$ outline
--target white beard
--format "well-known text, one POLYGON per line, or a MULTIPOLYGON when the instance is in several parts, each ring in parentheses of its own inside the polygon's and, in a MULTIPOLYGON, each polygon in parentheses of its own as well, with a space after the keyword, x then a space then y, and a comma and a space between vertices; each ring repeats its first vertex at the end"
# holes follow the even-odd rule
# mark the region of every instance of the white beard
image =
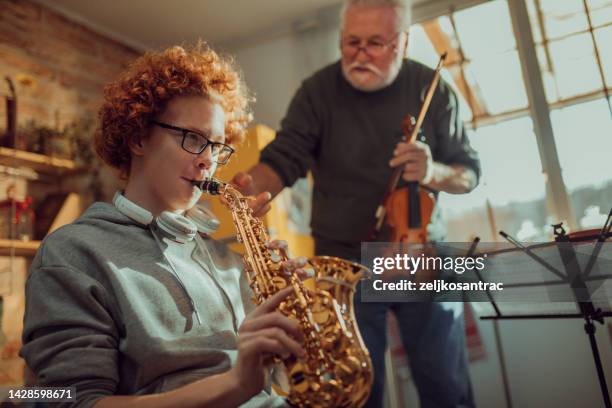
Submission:
POLYGON ((386 75, 371 63, 364 63, 355 62, 347 66, 342 63, 342 72, 346 80, 355 88, 361 91, 368 92, 374 92, 389 86, 397 77, 402 65, 403 58, 399 55, 392 62, 386 75), (377 77, 375 81, 367 82, 372 73, 377 77), (371 72, 364 72, 354 71, 355 68, 363 68, 371 72))

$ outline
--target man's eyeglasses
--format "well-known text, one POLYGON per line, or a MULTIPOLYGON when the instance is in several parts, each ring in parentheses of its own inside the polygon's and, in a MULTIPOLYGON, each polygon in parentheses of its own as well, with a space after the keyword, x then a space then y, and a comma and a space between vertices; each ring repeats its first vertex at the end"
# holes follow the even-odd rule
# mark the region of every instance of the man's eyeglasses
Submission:
POLYGON ((401 33, 401 31, 393 36, 389 41, 385 42, 384 40, 376 38, 366 40, 365 45, 361 45, 363 40, 354 37, 350 37, 341 39, 340 47, 343 54, 350 56, 357 55, 359 51, 363 50, 365 53, 374 58, 382 56, 388 49, 394 49, 397 45, 395 41, 401 33))
POLYGON ((156 121, 152 121, 152 123, 162 128, 176 131, 182 133, 182 140, 181 145, 184 150, 190 153, 197 155, 201 153, 210 145, 211 149, 212 160, 219 164, 226 164, 230 157, 234 151, 234 149, 226 144, 212 141, 200 133, 187 129, 174 126, 164 123, 156 121))

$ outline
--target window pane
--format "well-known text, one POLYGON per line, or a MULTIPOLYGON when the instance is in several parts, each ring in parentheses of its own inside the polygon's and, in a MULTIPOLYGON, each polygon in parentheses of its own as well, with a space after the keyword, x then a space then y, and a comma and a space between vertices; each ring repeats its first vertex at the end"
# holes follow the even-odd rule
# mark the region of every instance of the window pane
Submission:
POLYGON ((580 34, 562 40, 556 41, 550 43, 550 50, 553 66, 553 73, 555 77, 561 98, 563 99, 597 90, 603 87, 598 70, 594 54, 593 44, 589 34, 580 34))
POLYGON ((506 0, 495 0, 454 13, 453 17, 456 23, 457 33, 453 28, 451 20, 447 15, 423 23, 412 29, 409 48, 409 56, 423 62, 432 67, 437 63, 438 55, 444 51, 450 52, 447 61, 448 69, 443 71, 442 75, 445 80, 453 85, 459 96, 463 120, 470 121, 474 115, 480 118, 525 108, 528 104, 521 70, 506 0), (463 48, 466 59, 462 73, 458 48, 463 48), (425 45, 427 41, 434 44, 425 45))
POLYGON ((543 234, 542 238, 548 235, 548 231, 543 231, 543 226, 550 222, 546 217, 544 180, 531 118, 524 117, 480 128, 472 134, 471 143, 480 155, 482 167, 482 178, 479 186, 469 194, 461 195, 440 194, 440 204, 449 222, 448 240, 464 241, 474 236, 479 236, 485 241, 498 239, 491 231, 491 225, 486 204, 488 198, 491 205, 496 229, 502 229, 515 236, 523 229, 522 238, 527 237, 525 231, 536 230, 543 234))
POLYGON ((515 49, 516 45, 508 9, 506 1, 492 1, 479 6, 465 9, 454 14, 455 21, 458 33, 466 58, 469 59, 495 58, 499 55, 515 49))
POLYGON ((607 27, 598 29, 594 31, 597 46, 602 65, 607 86, 612 88, 612 47, 610 46, 612 43, 612 25, 607 27))
MULTIPOLYGON (((412 25, 410 29, 408 51, 408 57, 420 62, 433 69, 437 66, 440 57, 430 39, 421 24, 412 25)), ((452 65, 448 68, 442 70, 442 78, 451 85, 457 94, 460 106, 460 113, 463 120, 469 122, 472 118, 472 112, 466 101, 466 97, 457 83, 460 79, 460 71, 458 61, 450 61, 447 56, 446 66, 452 65)), ((450 27, 450 32, 448 32, 449 26, 448 17, 441 17, 430 22, 423 23, 440 29, 439 36, 435 37, 440 41, 445 41, 452 42, 453 36, 452 27, 450 27)), ((442 48, 446 51, 451 51, 446 49, 442 44, 437 44, 438 48, 442 48)), ((450 55, 456 55, 456 52, 450 55)))
POLYGON ((544 19, 544 23, 546 38, 551 39, 557 38, 569 34, 583 31, 588 29, 588 21, 585 14, 582 0, 539 0, 544 19))
POLYGON ((447 69, 442 70, 441 76, 445 81, 451 85, 458 98, 461 119, 465 122, 470 122, 473 118, 473 113, 467 100, 467 98, 475 98, 470 94, 466 94, 469 92, 474 92, 475 83, 466 75, 466 79, 469 90, 465 88, 461 89, 458 84, 458 81, 461 81, 461 70, 459 65, 455 65, 447 69))
POLYGON ((607 24, 610 24, 612 21, 612 0, 588 0, 588 6, 590 11, 591 19, 593 26, 596 27, 607 24))
POLYGON ((445 52, 448 54, 445 62, 447 66, 460 64, 461 58, 458 50, 459 42, 452 27, 452 25, 448 16, 440 16, 440 17, 430 20, 418 25, 411 27, 410 33, 413 38, 409 38, 409 54, 414 55, 410 48, 412 43, 417 43, 422 39, 426 39, 431 45, 431 51, 423 50, 417 45, 416 53, 426 51, 429 55, 425 55, 431 60, 431 66, 436 67, 439 55, 445 52))
POLYGON ((567 187, 570 191, 586 185, 600 185, 612 179, 612 172, 609 165, 612 158, 612 123, 609 110, 604 98, 598 100, 553 110, 551 112, 551 119, 561 166, 563 170, 563 176, 567 187))
POLYGON ((520 64, 517 51, 513 51, 485 58, 476 59, 466 66, 466 70, 475 78, 489 114, 495 114, 527 107, 528 105, 520 64))
POLYGON ((408 54, 409 58, 416 60, 430 67, 435 68, 439 60, 439 56, 436 52, 434 47, 427 35, 420 24, 411 26, 408 39, 409 40, 408 49, 408 54))
POLYGON ((551 119, 564 180, 569 194, 574 212, 578 221, 582 223, 582 228, 589 228, 593 218, 597 218, 595 207, 599 207, 599 212, 607 215, 612 204, 612 173, 610 169, 612 146, 612 123, 609 110, 605 98, 594 101, 551 111, 551 119), (580 221, 586 217, 587 221, 580 221))

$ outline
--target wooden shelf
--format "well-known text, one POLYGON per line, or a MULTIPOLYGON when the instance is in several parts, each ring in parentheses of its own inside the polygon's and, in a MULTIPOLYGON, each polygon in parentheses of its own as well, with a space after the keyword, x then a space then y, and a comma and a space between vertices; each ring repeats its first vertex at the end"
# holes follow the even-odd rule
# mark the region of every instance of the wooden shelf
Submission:
POLYGON ((15 256, 24 256, 29 257, 34 256, 40 245, 41 241, 24 241, 14 240, 0 239, 0 256, 10 256, 13 248, 15 256))
POLYGON ((60 175, 73 174, 79 171, 74 161, 66 159, 56 158, 30 152, 3 147, 0 147, 0 164, 11 167, 26 167, 31 168, 38 172, 53 175, 60 175))

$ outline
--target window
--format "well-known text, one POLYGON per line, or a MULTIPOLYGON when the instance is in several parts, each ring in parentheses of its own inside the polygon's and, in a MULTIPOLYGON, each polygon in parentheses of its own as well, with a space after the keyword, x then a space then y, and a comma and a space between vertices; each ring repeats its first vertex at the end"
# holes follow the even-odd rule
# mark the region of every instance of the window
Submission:
POLYGON ((473 132, 471 138, 472 145, 479 153, 481 158, 482 176, 479 186, 468 195, 441 195, 439 204, 443 207, 448 223, 448 241, 465 241, 477 236, 487 243, 499 240, 498 231, 502 230, 518 238, 519 232, 522 240, 538 240, 546 238, 545 226, 551 223, 546 214, 545 197, 545 185, 531 119, 527 116, 482 127, 473 132), (531 225, 533 232, 527 236, 524 230, 524 225, 531 225))
POLYGON ((529 0, 527 4, 538 57, 543 76, 548 103, 562 102, 581 96, 585 96, 600 92, 605 93, 606 86, 604 77, 607 69, 608 76, 611 68, 608 53, 602 45, 609 41, 612 18, 612 1, 588 1, 586 10, 582 0, 529 0), (594 30, 594 36, 589 31, 591 26, 594 30))
MULTIPOLYGON (((545 181, 529 108, 529 103, 507 1, 495 0, 416 24, 410 30, 409 56, 432 67, 437 64, 438 56, 445 51, 449 53, 442 77, 453 86, 460 99, 463 117, 471 131, 471 143, 480 153, 483 171, 481 185, 468 195, 441 195, 440 200, 448 222, 448 240, 464 241, 478 235, 484 240, 497 240, 496 232, 501 229, 522 240, 547 240, 552 234, 551 223, 558 221, 548 208, 545 181)), ((564 181, 579 229, 601 226, 612 202, 612 172, 608 169, 612 150, 612 126, 609 94, 612 75, 612 50, 602 44, 612 44, 612 0, 586 0, 586 6, 582 0, 526 0, 536 50, 564 181)))
POLYGON ((601 227, 612 204, 612 172, 609 167, 612 160, 612 125, 609 108, 604 98, 593 101, 551 110, 551 119, 564 179, 575 215, 580 228, 584 229, 601 227))

